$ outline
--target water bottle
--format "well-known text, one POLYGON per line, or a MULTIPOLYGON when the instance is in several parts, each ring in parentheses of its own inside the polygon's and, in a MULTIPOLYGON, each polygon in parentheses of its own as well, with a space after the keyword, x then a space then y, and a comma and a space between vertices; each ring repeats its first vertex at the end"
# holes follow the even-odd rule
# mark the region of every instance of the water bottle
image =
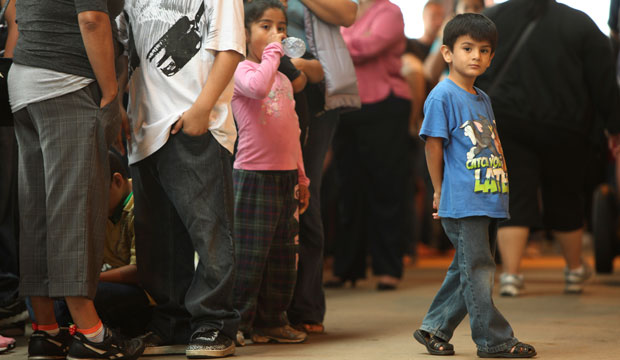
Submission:
POLYGON ((282 40, 282 43, 285 55, 289 56, 291 58, 299 58, 304 55, 306 49, 305 42, 301 39, 293 37, 287 37, 282 40))

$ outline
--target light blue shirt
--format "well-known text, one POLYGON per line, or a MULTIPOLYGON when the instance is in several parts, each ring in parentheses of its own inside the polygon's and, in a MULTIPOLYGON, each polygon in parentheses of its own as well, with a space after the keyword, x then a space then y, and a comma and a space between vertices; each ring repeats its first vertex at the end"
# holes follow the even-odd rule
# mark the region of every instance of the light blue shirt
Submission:
POLYGON ((425 141, 427 137, 436 137, 444 139, 443 146, 444 171, 438 215, 447 218, 460 218, 472 216, 487 216, 493 218, 508 218, 508 178, 503 154, 489 97, 481 89, 475 88, 477 94, 472 94, 463 89, 449 79, 445 79, 432 90, 424 105, 424 121, 419 134, 425 141))

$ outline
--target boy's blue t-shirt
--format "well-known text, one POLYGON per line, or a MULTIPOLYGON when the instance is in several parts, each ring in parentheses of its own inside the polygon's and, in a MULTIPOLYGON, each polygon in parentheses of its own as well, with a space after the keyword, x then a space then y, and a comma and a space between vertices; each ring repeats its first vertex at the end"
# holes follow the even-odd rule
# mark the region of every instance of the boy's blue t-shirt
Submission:
POLYGON ((436 86, 428 96, 424 106, 424 120, 419 134, 425 141, 427 137, 438 137, 444 139, 444 170, 438 216, 448 218, 460 218, 472 216, 486 216, 494 218, 508 218, 508 180, 506 166, 489 97, 482 91, 476 87, 477 95, 471 94, 449 79, 445 79, 436 86))

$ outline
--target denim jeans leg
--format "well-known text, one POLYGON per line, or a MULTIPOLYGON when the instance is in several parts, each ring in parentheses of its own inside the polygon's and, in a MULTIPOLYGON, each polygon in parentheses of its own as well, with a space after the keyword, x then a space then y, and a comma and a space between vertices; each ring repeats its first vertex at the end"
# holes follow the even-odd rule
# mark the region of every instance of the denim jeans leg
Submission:
POLYGON ((460 278, 459 260, 457 251, 448 270, 442 286, 436 295, 422 323, 421 329, 441 338, 447 341, 451 339, 456 328, 467 314, 467 310, 460 278))
POLYGON ((479 350, 492 353, 509 349, 518 342, 514 335, 511 327, 495 306, 492 299, 492 293, 495 269, 494 253, 497 229, 497 220, 482 216, 457 219, 442 218, 442 224, 457 251, 462 290, 470 320, 472 338, 479 350))

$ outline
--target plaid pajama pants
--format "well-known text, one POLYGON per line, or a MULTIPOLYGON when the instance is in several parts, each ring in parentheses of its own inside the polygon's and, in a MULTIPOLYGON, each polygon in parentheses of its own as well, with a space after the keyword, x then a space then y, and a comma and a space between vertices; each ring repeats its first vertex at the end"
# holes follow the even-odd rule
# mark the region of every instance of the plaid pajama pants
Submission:
POLYGON ((292 298, 297 275, 298 237, 299 232, 297 189, 297 170, 289 171, 250 171, 234 169, 233 174, 235 201, 235 221, 234 230, 237 272, 234 294, 234 305, 241 315, 240 331, 249 332, 253 327, 262 328, 278 327, 288 324, 286 312, 292 298))

